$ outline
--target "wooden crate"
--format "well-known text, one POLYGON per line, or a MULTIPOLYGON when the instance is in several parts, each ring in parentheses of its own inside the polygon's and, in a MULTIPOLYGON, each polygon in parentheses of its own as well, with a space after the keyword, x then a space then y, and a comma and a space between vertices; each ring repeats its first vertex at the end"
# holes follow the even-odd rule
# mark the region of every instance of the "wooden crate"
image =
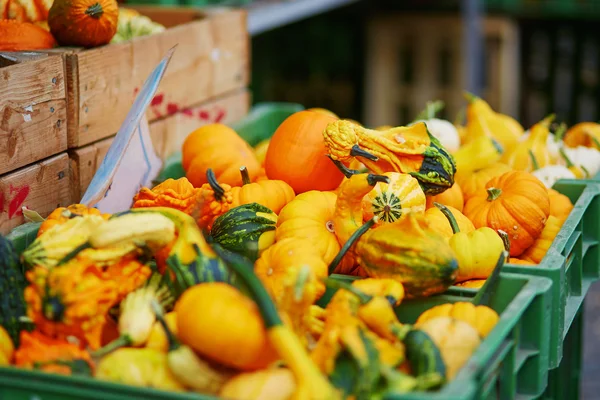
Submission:
POLYGON ((245 11, 224 8, 208 11, 197 9, 175 8, 136 7, 141 13, 166 26, 167 30, 158 34, 142 37, 120 44, 113 44, 93 49, 60 49, 51 51, 61 53, 65 59, 67 86, 68 118, 68 146, 73 149, 115 134, 123 121, 136 95, 146 78, 170 48, 178 46, 148 111, 149 121, 154 121, 237 88, 247 87, 249 77, 249 37, 247 32, 245 11))
MULTIPOLYGON (((235 122, 243 117, 248 113, 249 105, 249 94, 247 90, 242 89, 210 101, 188 108, 168 117, 150 124, 150 133, 156 152, 163 160, 175 152, 179 151, 186 136, 194 130, 209 123, 219 122, 227 124, 235 122)), ((87 146, 70 151, 71 167, 71 192, 74 203, 80 200, 91 181, 113 141, 113 136, 87 146)))
POLYGON ((0 176, 0 234, 6 234, 13 228, 25 222, 22 213, 22 206, 36 211, 45 217, 57 207, 65 206, 71 203, 71 196, 69 175, 70 171, 69 164, 69 158, 66 152, 34 164, 0 176))
MULTIPOLYGON (((368 26, 365 114, 365 122, 368 126, 403 124, 410 122, 429 100, 443 100, 446 104, 443 116, 453 119, 465 103, 463 92, 465 88, 465 52, 463 48, 463 23, 459 15, 447 15, 402 14, 375 17, 370 20, 368 26)), ((485 40, 484 79, 485 86, 483 96, 495 110, 514 116, 518 114, 519 82, 519 27, 510 19, 498 17, 485 17, 482 28, 485 40)))
POLYGON ((0 53, 0 175, 67 150, 67 109, 64 68, 62 57, 39 53, 0 53))

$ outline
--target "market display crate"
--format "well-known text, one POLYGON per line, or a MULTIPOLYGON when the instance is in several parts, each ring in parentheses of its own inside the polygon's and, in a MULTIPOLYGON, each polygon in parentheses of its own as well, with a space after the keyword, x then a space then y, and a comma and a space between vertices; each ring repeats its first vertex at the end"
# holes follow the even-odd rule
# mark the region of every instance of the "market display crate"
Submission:
MULTIPOLYGON (((228 124, 241 120, 248 112, 250 101, 250 93, 245 89, 241 89, 195 106, 189 107, 171 116, 150 123, 150 134, 156 154, 164 160, 169 156, 180 149, 184 139, 189 133, 206 124, 217 122, 228 124)), ((77 202, 81 199, 113 141, 113 136, 80 148, 71 150, 70 154, 72 181, 71 188, 73 201, 77 202)))
POLYGON ((503 268, 509 272, 527 274, 546 277, 552 280, 553 284, 552 326, 550 341, 550 368, 556 368, 560 363, 564 353, 563 344, 571 326, 582 306, 585 297, 591 284, 600 278, 600 227, 598 223, 600 214, 600 184, 591 181, 561 180, 553 188, 570 198, 574 206, 571 213, 553 242, 546 256, 539 265, 532 266, 522 265, 508 265, 503 268))
MULTIPOLYGON (((368 23, 367 40, 367 54, 364 121, 367 126, 390 125, 398 126, 410 122, 430 99, 444 100, 446 106, 441 116, 453 120, 464 104, 463 90, 467 79, 464 74, 465 52, 463 44, 464 25, 459 15, 403 14, 373 17, 368 23)), ((483 96, 494 110, 513 116, 517 116, 518 104, 515 99, 519 98, 519 29, 514 21, 507 18, 486 16, 482 23, 482 33, 486 43, 483 76, 483 96)))
POLYGON ((56 208, 71 204, 69 158, 66 151, 39 162, 30 165, 0 176, 0 234, 6 234, 13 228, 19 226, 25 222, 22 212, 22 206, 37 211, 43 215, 47 215, 56 208))
POLYGON ((137 93, 152 70, 172 46, 177 48, 147 113, 149 122, 183 111, 187 111, 193 106, 233 90, 246 87, 249 79, 249 38, 246 25, 246 11, 226 8, 207 9, 146 7, 139 6, 136 10, 168 28, 163 32, 93 49, 57 49, 50 52, 61 54, 65 61, 65 76, 67 92, 67 121, 68 147, 73 148, 92 143, 115 134, 123 121, 137 93))
POLYGON ((0 139, 0 175, 4 174, 62 152, 67 149, 67 108, 64 67, 61 57, 38 53, 0 53, 0 139))

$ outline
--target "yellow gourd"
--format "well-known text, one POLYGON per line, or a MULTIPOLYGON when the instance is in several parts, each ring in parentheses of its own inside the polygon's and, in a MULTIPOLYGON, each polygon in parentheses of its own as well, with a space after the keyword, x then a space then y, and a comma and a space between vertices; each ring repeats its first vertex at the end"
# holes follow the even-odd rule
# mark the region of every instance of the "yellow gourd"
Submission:
POLYGON ((551 156, 547 146, 547 138, 550 133, 549 126, 554 118, 554 114, 532 126, 529 137, 524 141, 518 144, 512 152, 506 152, 502 160, 515 170, 530 172, 534 171, 535 167, 530 152, 533 154, 538 168, 542 168, 551 164, 551 156))
POLYGON ((274 368, 239 374, 228 381, 221 389, 219 395, 221 398, 233 400, 287 400, 292 398, 296 389, 296 384, 294 375, 289 369, 283 368, 274 368))

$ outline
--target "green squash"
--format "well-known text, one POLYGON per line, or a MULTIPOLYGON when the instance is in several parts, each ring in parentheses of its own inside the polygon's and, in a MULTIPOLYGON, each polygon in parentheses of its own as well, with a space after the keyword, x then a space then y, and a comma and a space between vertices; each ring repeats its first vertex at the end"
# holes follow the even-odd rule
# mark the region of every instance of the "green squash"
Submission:
POLYGON ((415 377, 437 374, 440 380, 440 384, 443 384, 446 376, 446 367, 439 349, 435 343, 428 334, 420 330, 412 329, 406 335, 403 340, 406 350, 406 358, 415 377))
POLYGON ((20 320, 21 317, 26 316, 26 304, 23 297, 23 293, 27 282, 25 278, 23 265, 22 265, 11 241, 0 235, 0 324, 9 334, 15 346, 18 346, 20 333, 24 326, 20 320))
POLYGON ((223 248, 246 257, 252 261, 256 261, 264 250, 273 244, 275 240, 275 232, 277 221, 277 215, 268 208, 256 203, 251 203, 236 207, 230 210, 216 219, 211 230, 211 234, 212 240, 222 246, 223 248))
POLYGON ((410 214, 398 222, 377 227, 366 232, 357 242, 355 250, 358 264, 365 270, 370 277, 395 279, 403 284, 408 298, 424 297, 443 292, 454 283, 458 269, 458 264, 453 251, 443 237, 430 229, 422 216, 410 214))

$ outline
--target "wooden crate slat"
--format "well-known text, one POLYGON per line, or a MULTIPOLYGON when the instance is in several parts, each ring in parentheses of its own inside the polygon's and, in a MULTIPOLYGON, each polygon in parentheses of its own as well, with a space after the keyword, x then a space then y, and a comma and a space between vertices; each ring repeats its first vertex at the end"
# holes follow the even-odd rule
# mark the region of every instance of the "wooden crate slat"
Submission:
POLYGON ((64 151, 67 146, 67 116, 63 59, 59 56, 50 57, 46 56, 37 59, 33 59, 0 68, 0 175, 64 151))
POLYGON ((21 211, 23 206, 36 211, 45 217, 57 207, 65 206, 71 204, 71 195, 69 187, 69 157, 65 152, 32 165, 4 175, 0 176, 0 233, 5 234, 15 227, 25 222, 21 211))
POLYGON ((68 145, 72 148, 91 143, 116 133, 143 82, 168 50, 177 44, 177 49, 148 111, 148 117, 151 122, 236 88, 246 87, 249 77, 249 50, 245 11, 229 10, 217 14, 211 14, 206 18, 170 28, 159 34, 137 38, 129 42, 83 51, 74 51, 66 55, 67 63, 69 113, 68 145))

